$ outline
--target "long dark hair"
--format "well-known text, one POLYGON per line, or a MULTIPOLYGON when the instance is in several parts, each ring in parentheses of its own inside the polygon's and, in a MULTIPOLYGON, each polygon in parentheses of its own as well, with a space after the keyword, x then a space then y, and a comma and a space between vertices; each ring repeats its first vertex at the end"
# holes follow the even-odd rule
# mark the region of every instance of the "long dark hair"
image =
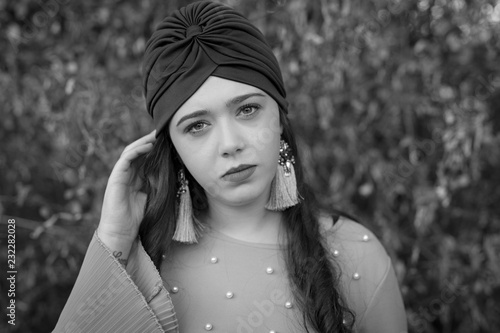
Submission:
MULTIPOLYGON (((316 332, 352 332, 354 321, 354 315, 345 302, 340 291, 340 270, 336 264, 320 232, 316 200, 306 184, 294 134, 286 114, 280 110, 280 120, 283 127, 282 137, 290 146, 295 155, 295 169, 298 189, 303 199, 299 204, 283 211, 284 225, 283 240, 286 245, 284 253, 284 257, 291 287, 298 307, 302 310, 304 327, 308 333, 310 328, 316 332)), ((180 161, 166 129, 158 137, 153 149, 145 158, 141 170, 145 185, 144 189, 148 195, 145 210, 145 214, 139 230, 139 234, 144 247, 159 271, 162 261, 162 253, 168 253, 174 242, 172 238, 175 230, 176 210, 177 172, 181 166, 180 161)), ((195 210, 203 210, 208 207, 204 190, 186 170, 195 210)))

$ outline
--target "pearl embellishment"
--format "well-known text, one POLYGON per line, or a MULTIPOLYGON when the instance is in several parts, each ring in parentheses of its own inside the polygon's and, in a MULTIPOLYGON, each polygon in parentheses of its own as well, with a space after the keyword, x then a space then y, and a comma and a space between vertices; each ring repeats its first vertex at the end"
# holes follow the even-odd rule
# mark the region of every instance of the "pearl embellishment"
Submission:
MULTIPOLYGON (((207 323, 203 326, 205 331, 212 331, 214 327, 211 323, 207 323)), ((266 274, 270 275, 274 273, 274 268, 269 266, 265 268, 266 274)), ((360 280, 361 276, 357 271, 352 274, 352 280, 360 280)), ((230 299, 234 298, 234 293, 231 291, 227 291, 225 295, 226 299, 230 299)), ((368 233, 361 236, 361 240, 364 242, 370 241, 370 237, 368 233)), ((292 309, 293 305, 291 301, 286 301, 283 306, 287 309, 292 309)), ((178 286, 174 286, 169 290, 173 294, 177 294, 180 290, 178 286)), ((214 256, 209 259, 211 264, 217 264, 219 260, 217 256, 214 256)), ((333 257, 339 257, 340 251, 335 248, 332 252, 333 257)), ((162 258, 166 260, 166 255, 162 253, 162 258)), ((269 333, 278 333, 274 330, 270 330, 269 333)), ((346 325, 346 320, 343 318, 343 324, 346 325)))

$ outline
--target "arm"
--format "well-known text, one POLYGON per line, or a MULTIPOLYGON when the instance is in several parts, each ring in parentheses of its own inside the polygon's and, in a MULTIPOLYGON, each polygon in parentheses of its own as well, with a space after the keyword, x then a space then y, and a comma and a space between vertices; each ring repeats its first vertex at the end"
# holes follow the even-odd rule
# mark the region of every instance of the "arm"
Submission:
POLYGON ((141 244, 139 240, 135 241, 130 249, 129 262, 126 269, 113 254, 111 250, 103 243, 95 233, 88 249, 80 272, 74 287, 56 326, 53 332, 178 332, 177 322, 169 294, 164 288, 159 274, 141 244))
POLYGON ((382 280, 376 288, 371 298, 368 302, 366 310, 357 325, 360 333, 408 333, 405 309, 396 276, 390 260, 388 258, 387 270, 382 280))
POLYGON ((357 333, 407 333, 407 327, 406 314, 397 279, 390 258, 382 245, 372 232, 360 224, 341 217, 335 226, 326 230, 327 241, 330 245, 332 253, 337 253, 334 260, 338 263, 342 273, 342 285, 349 308, 356 314, 355 327, 357 333))

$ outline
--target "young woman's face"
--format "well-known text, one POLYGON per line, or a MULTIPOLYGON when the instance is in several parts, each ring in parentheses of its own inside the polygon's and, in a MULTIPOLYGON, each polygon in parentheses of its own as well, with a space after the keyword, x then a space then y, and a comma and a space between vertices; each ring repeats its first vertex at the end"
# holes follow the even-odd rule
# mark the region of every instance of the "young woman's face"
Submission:
POLYGON ((204 83, 182 106, 171 119, 169 129, 172 141, 185 166, 205 191, 209 200, 216 200, 224 204, 233 206, 244 205, 259 199, 266 201, 269 195, 270 184, 276 173, 279 150, 280 135, 282 131, 279 119, 279 109, 274 99, 258 88, 222 78, 211 76, 204 83))

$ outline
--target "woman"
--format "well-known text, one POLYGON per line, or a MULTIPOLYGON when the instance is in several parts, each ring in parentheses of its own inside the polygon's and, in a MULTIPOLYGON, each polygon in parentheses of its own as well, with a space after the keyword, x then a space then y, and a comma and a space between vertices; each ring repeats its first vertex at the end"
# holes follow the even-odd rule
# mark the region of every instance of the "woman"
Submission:
POLYGON ((351 220, 319 213, 312 195, 305 184, 293 132, 287 117, 288 107, 279 65, 261 33, 243 17, 232 9, 216 3, 199 2, 176 11, 159 25, 147 45, 145 57, 144 85, 148 112, 153 116, 156 130, 126 147, 111 174, 106 190, 100 223, 88 251, 80 274, 55 331, 178 332, 406 332, 404 307, 390 259, 376 238, 365 228, 351 220))

